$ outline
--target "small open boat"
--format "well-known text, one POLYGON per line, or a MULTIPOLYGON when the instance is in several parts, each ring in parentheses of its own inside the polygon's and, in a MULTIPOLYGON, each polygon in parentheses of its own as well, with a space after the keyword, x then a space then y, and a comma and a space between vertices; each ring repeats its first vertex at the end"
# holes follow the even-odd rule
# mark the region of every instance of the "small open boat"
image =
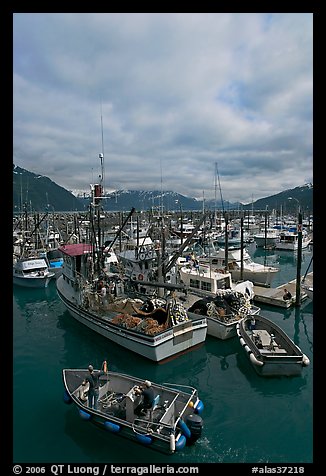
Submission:
POLYGON ((237 333, 240 343, 246 352, 254 368, 259 375, 266 376, 291 376, 300 375, 303 367, 308 366, 310 362, 307 356, 301 350, 287 335, 280 327, 270 320, 260 315, 247 317, 237 323, 237 333))
POLYGON ((172 453, 195 443, 202 433, 203 423, 201 416, 204 407, 203 402, 199 399, 197 390, 192 387, 166 383, 162 384, 151 383, 155 397, 152 407, 143 414, 134 413, 140 400, 137 390, 143 384, 143 380, 123 373, 109 371, 103 372, 99 379, 99 396, 96 409, 89 407, 87 395, 88 391, 88 384, 83 384, 85 378, 90 372, 86 369, 63 369, 64 403, 74 403, 77 407, 81 418, 97 425, 110 433, 124 437, 164 453, 172 453))

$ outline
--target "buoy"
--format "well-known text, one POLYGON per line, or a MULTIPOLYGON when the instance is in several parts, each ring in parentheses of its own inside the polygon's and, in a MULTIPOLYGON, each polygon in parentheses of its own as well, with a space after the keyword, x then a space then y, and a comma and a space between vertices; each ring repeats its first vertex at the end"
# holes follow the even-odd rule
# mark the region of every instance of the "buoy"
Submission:
POLYGON ((194 407, 194 411, 195 413, 200 415, 203 412, 204 406, 203 402, 201 400, 197 400, 197 401, 194 407))
POLYGON ((91 418, 91 414, 90 414, 79 408, 79 413, 80 417, 84 420, 89 420, 91 418))
POLYGON ((63 399, 66 404, 68 404, 72 403, 72 399, 67 390, 65 389, 63 396, 63 399))
POLYGON ((303 358, 302 365, 304 366, 308 366, 310 363, 310 361, 308 357, 304 354, 303 353, 303 358))
POLYGON ((264 362, 258 360, 252 352, 250 352, 249 357, 251 362, 255 365, 259 366, 263 366, 264 364, 264 362))
POLYGON ((182 419, 179 419, 178 424, 178 425, 182 432, 185 436, 186 438, 190 438, 191 436, 191 432, 187 425, 186 424, 182 419))
POLYGON ((136 437, 136 439, 140 442, 146 445, 148 445, 152 443, 152 438, 150 436, 143 434, 138 434, 137 432, 136 437))
POLYGON ((113 433, 116 433, 120 431, 121 427, 119 425, 109 421, 105 421, 104 424, 105 429, 113 433))
POLYGON ((179 451, 185 447, 186 443, 186 437, 184 435, 180 435, 175 441, 175 448, 178 452, 179 451))
POLYGON ((138 280, 142 281, 144 278, 143 274, 139 274, 138 276, 138 280))

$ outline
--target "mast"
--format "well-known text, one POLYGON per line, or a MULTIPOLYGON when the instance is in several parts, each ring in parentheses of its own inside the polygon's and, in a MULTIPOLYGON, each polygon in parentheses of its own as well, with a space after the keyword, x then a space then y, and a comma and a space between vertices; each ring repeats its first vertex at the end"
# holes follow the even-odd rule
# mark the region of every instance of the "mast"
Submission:
POLYGON ((221 187, 220 183, 220 179, 218 171, 217 162, 215 164, 216 170, 216 174, 218 178, 218 181, 220 193, 222 207, 223 215, 225 211, 224 208, 224 204, 223 200, 221 187))
POLYGON ((104 192, 105 184, 105 179, 104 160, 104 147, 103 124, 102 107, 102 103, 101 106, 101 132, 102 150, 102 154, 100 154, 101 162, 101 170, 102 178, 103 196, 105 192, 105 190, 104 192))
POLYGON ((100 221, 100 209, 102 206, 101 202, 104 197, 104 150, 103 127, 102 108, 101 104, 101 129, 102 151, 99 155, 101 171, 98 183, 93 183, 90 185, 91 191, 90 216, 91 225, 93 242, 94 242, 93 256, 93 260, 96 260, 97 268, 98 272, 100 272, 103 264, 102 262, 103 260, 102 241, 100 221), (97 237, 96 234, 95 219, 97 224, 97 237))

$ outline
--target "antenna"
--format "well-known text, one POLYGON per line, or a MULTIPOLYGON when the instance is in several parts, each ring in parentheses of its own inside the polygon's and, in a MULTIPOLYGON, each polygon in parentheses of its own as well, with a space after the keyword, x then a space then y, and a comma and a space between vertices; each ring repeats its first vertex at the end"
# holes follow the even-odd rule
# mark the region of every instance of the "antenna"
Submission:
MULTIPOLYGON (((95 208, 95 206, 99 206, 101 201, 104 197, 104 185, 105 181, 104 174, 105 174, 104 169, 104 149, 103 128, 102 107, 102 103, 101 105, 101 126, 102 148, 102 153, 99 153, 99 156, 101 168, 101 174, 97 177, 99 177, 99 183, 93 184, 92 182, 91 186, 91 190, 92 204, 95 208)), ((92 171, 93 173, 93 168, 92 171)))
POLYGON ((104 144, 103 129, 103 125, 102 106, 102 102, 101 105, 101 132, 102 148, 102 152, 99 156, 101 160, 101 165, 102 183, 102 188, 103 194, 104 196, 105 182, 105 178, 104 173, 105 175, 104 168, 104 144))

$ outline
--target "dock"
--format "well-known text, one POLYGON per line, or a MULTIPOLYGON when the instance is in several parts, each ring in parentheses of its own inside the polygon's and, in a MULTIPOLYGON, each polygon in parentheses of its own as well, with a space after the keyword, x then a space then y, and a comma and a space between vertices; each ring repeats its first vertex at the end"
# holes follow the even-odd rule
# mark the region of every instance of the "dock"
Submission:
MULTIPOLYGON (((275 288, 270 288, 259 286, 254 285, 254 302, 267 304, 284 308, 288 308, 294 305, 296 300, 296 279, 292 280, 275 288), (285 287, 292 295, 292 299, 287 301, 283 300, 283 296, 285 287)), ((301 288, 300 302, 303 302, 308 296, 301 288)), ((313 273, 312 272, 307 275, 307 280, 309 275, 313 273)))

